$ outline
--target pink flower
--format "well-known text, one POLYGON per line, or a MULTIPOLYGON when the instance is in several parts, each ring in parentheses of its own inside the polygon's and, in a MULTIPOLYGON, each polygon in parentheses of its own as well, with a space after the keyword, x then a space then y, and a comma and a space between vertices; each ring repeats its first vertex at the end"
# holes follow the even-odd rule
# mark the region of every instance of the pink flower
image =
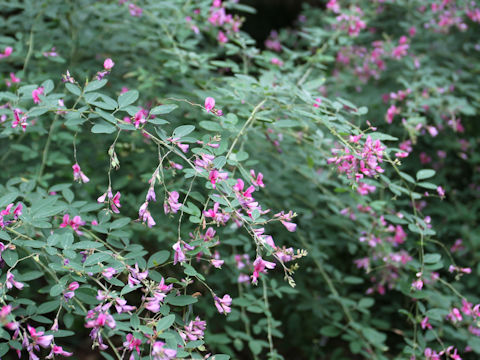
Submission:
POLYGON ((223 31, 219 31, 217 37, 218 42, 222 44, 226 43, 228 42, 228 38, 223 31))
POLYGON ((177 353, 177 351, 172 349, 169 349, 165 348, 165 343, 160 341, 156 341, 153 345, 151 356, 153 356, 153 360, 165 360, 174 359, 177 353))
POLYGON ((179 193, 175 191, 173 191, 169 193, 169 196, 168 201, 164 203, 164 210, 165 214, 172 212, 173 213, 177 213, 180 208, 183 205, 178 202, 179 197, 179 193))
POLYGON ((4 305, 0 310, 0 320, 5 320, 7 316, 11 313, 12 307, 11 305, 4 305))
POLYGON ((224 180, 228 178, 228 173, 224 172, 219 172, 219 171, 214 169, 210 171, 208 179, 209 179, 214 189, 216 188, 216 183, 218 179, 224 180))
POLYGON ((14 83, 20 83, 21 79, 17 77, 16 77, 15 73, 11 72, 10 75, 10 79, 12 80, 5 80, 6 82, 7 87, 9 87, 14 83))
POLYGON ((441 198, 444 198, 445 196, 445 190, 440 186, 438 186, 436 190, 437 190, 437 192, 441 198))
POLYGON ((276 265, 275 263, 266 261, 261 258, 262 257, 257 257, 253 264, 254 268, 253 275, 251 276, 253 284, 257 284, 257 280, 260 275, 260 273, 267 273, 267 269, 274 269, 276 265))
POLYGON ((432 325, 429 323, 429 319, 430 318, 426 317, 421 321, 421 325, 422 329, 432 329, 432 325))
POLYGON ((80 167, 77 162, 72 167, 73 171, 74 181, 77 181, 81 183, 85 183, 89 182, 89 178, 82 172, 80 167))
POLYGON ((38 87, 38 88, 33 90, 32 93, 32 97, 34 101, 35 105, 36 104, 40 103, 41 100, 40 100, 39 96, 44 94, 44 88, 42 87, 38 87))
POLYGON ((260 172, 259 171, 258 176, 255 175, 255 171, 253 169, 249 171, 252 177, 252 181, 255 186, 258 186, 263 188, 265 186, 263 182, 263 177, 264 177, 262 173, 260 172))
POLYGON ((28 330, 33 343, 32 346, 35 347, 35 345, 39 345, 44 348, 45 348, 49 347, 52 342, 54 336, 52 335, 42 335, 45 333, 42 331, 38 331, 34 328, 29 325, 27 325, 28 330))
POLYGON ((13 48, 11 47, 6 47, 3 53, 0 53, 0 59, 2 58, 6 58, 10 56, 13 51, 13 48))
POLYGON ((14 279, 14 275, 10 272, 8 272, 6 276, 6 283, 5 283, 8 289, 12 289, 14 287, 20 290, 23 289, 24 285, 23 283, 15 281, 14 279))
POLYGON ((130 14, 135 17, 141 17, 142 15, 143 9, 132 3, 131 2, 128 6, 130 14))
POLYGON ((119 213, 120 212, 118 208, 122 207, 121 206, 120 203, 120 199, 121 195, 118 191, 112 199, 111 204, 112 211, 115 213, 119 213))
POLYGON ((205 321, 201 321, 199 317, 197 316, 196 318, 188 323, 188 325, 185 325, 183 331, 180 331, 180 335, 186 342, 187 338, 190 341, 194 341, 203 339, 204 335, 204 332, 206 328, 206 323, 205 321))
POLYGON ((369 185, 363 182, 358 182, 357 192, 361 195, 366 195, 369 193, 373 193, 376 189, 376 187, 372 185, 369 185))
POLYGON ((458 321, 462 321, 463 319, 463 318, 459 309, 457 308, 453 308, 451 312, 447 315, 447 319, 448 319, 454 323, 458 321))
POLYGON ((224 260, 211 259, 210 261, 215 268, 221 269, 221 267, 224 263, 224 260))
POLYGON ((211 97, 207 97, 205 100, 205 108, 207 112, 210 112, 213 108, 214 110, 215 104, 215 99, 211 97))
POLYGON ((106 59, 105 60, 103 65, 105 70, 109 71, 113 68, 115 64, 112 60, 113 59, 108 58, 106 59))
POLYGON ((335 13, 339 13, 340 11, 340 6, 337 1, 339 0, 329 0, 329 1, 326 6, 327 9, 330 10, 335 13))
POLYGON ((146 116, 148 115, 148 112, 144 109, 140 109, 134 116, 134 126, 137 128, 139 128, 139 126, 147 122, 146 116))
POLYGON ((117 274, 117 270, 112 267, 108 267, 107 269, 103 270, 102 274, 105 278, 110 279, 116 274, 117 274))
POLYGON ((281 221, 281 222, 289 232, 295 232, 297 227, 297 224, 293 223, 294 222, 289 222, 282 220, 281 221))
POLYGON ((46 357, 49 358, 53 358, 55 354, 56 355, 60 355, 65 357, 69 357, 73 355, 73 353, 72 352, 68 352, 64 350, 63 349, 61 346, 53 345, 51 353, 46 357))
POLYGON ((231 312, 231 308, 230 308, 232 301, 232 297, 231 299, 230 295, 226 294, 221 298, 214 296, 214 302, 216 307, 219 312, 220 313, 224 313, 226 314, 231 312))
POLYGON ((283 61, 275 57, 270 60, 270 62, 274 65, 278 65, 276 66, 282 67, 284 65, 283 61))
POLYGON ((412 287, 416 289, 417 290, 421 290, 423 287, 423 283, 422 279, 418 279, 416 280, 412 283, 412 287))
POLYGON ((134 334, 127 334, 126 336, 126 340, 123 344, 123 346, 126 350, 130 350, 131 351, 136 350, 137 354, 140 355, 140 346, 142 343, 143 342, 139 339, 137 339, 132 335, 134 334))
POLYGON ((386 118, 387 123, 391 124, 393 122, 394 116, 400 113, 400 109, 395 106, 396 105, 391 105, 388 109, 387 111, 386 118))
POLYGON ((139 218, 143 220, 142 221, 143 223, 147 222, 147 226, 150 228, 156 225, 156 224, 153 218, 147 208, 148 208, 148 203, 147 201, 140 207, 139 212, 139 218))
POLYGON ((26 130, 26 126, 28 125, 26 121, 27 120, 27 116, 25 115, 20 118, 20 114, 24 114, 23 113, 20 109, 16 108, 13 111, 14 116, 14 120, 12 123, 12 128, 16 128, 19 124, 24 132, 26 130))
POLYGON ((181 245, 181 241, 177 241, 172 247, 175 251, 174 258, 174 265, 178 263, 179 262, 184 262, 186 259, 185 253, 184 253, 181 245))

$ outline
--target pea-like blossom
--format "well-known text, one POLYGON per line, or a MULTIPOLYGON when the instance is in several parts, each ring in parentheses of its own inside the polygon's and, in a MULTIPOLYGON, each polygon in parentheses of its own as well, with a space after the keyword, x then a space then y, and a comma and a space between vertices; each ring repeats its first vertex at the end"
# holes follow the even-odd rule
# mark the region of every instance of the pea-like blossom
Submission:
POLYGON ((207 112, 210 112, 213 108, 214 110, 215 104, 215 99, 211 97, 207 97, 205 100, 205 108, 207 112))
POLYGON ((226 314, 231 312, 231 307, 232 299, 228 293, 221 298, 214 296, 214 302, 216 307, 219 312, 220 313, 224 313, 226 314))
POLYGON ((22 116, 20 115, 24 113, 19 109, 17 108, 13 109, 14 119, 12 123, 12 128, 16 128, 17 126, 21 126, 24 133, 28 124, 27 121, 27 116, 25 115, 22 116))
POLYGON ((103 65, 105 70, 109 71, 113 68, 115 64, 112 60, 113 59, 108 58, 104 60, 104 64, 103 65))
POLYGON ((155 225, 156 225, 156 223, 151 215, 150 211, 148 209, 148 205, 149 203, 147 201, 143 203, 139 210, 139 217, 142 221, 144 223, 146 222, 148 227, 151 228, 155 225))
POLYGON ((143 342, 139 339, 136 339, 133 334, 130 333, 126 335, 126 340, 123 344, 124 349, 128 351, 131 351, 132 353, 130 358, 133 359, 133 352, 135 350, 139 356, 140 354, 140 346, 143 342))
POLYGON ((113 212, 116 213, 120 213, 119 209, 121 207, 120 200, 121 195, 120 192, 117 192, 113 198, 111 200, 111 207, 113 212))
POLYGON ((169 193, 169 195, 168 199, 164 204, 164 210, 165 214, 170 213, 177 213, 180 208, 183 205, 178 202, 179 197, 179 193, 177 191, 173 191, 169 193))
POLYGON ((32 97, 34 101, 35 105, 36 104, 40 103, 41 100, 40 100, 39 96, 44 94, 44 88, 42 87, 38 87, 32 91, 32 97))
POLYGON ((266 261, 261 258, 262 257, 257 257, 253 264, 254 268, 253 275, 251 276, 253 284, 257 284, 257 280, 261 273, 267 273, 267 269, 274 269, 276 265, 275 263, 266 261))
POLYGON ((69 291, 64 293, 64 297, 67 301, 74 297, 75 293, 75 289, 76 291, 79 287, 79 283, 77 282, 73 282, 69 284, 67 288, 69 291))
POLYGON ((187 259, 183 250, 181 241, 177 241, 172 247, 173 248, 175 252, 174 257, 174 265, 180 262, 180 263, 185 261, 187 259))
POLYGON ((112 267, 109 267, 102 271, 102 274, 105 278, 110 279, 115 275, 118 273, 117 270, 112 267))
POLYGON ((3 53, 0 53, 0 59, 9 57, 13 51, 13 48, 8 46, 8 47, 5 48, 3 53))
POLYGON ((429 319, 428 317, 424 317, 426 318, 422 319, 421 324, 422 329, 432 329, 432 325, 429 323, 429 319))
POLYGON ((73 355, 73 354, 74 353, 65 351, 62 347, 57 345, 53 345, 50 353, 46 358, 47 359, 52 359, 56 356, 55 355, 65 356, 63 357, 69 357, 73 355))
POLYGON ((84 234, 79 230, 79 227, 84 225, 87 223, 84 221, 82 221, 81 217, 77 215, 71 219, 69 214, 64 214, 62 222, 59 227, 62 228, 69 226, 79 235, 80 235, 84 234))
POLYGON ((5 285, 6 285, 8 289, 12 289, 14 287, 20 290, 23 289, 24 285, 24 284, 15 280, 14 279, 14 275, 10 272, 8 272, 6 276, 6 280, 5 285))
POLYGON ((130 3, 128 6, 130 15, 134 17, 141 17, 143 12, 143 9, 133 3, 130 3))
POLYGON ((129 267, 128 270, 129 270, 128 283, 130 287, 134 287, 136 285, 140 284, 141 282, 142 281, 146 279, 148 275, 148 270, 143 271, 145 272, 140 272, 137 262, 134 267, 129 267))
POLYGON ((204 332, 206 328, 206 322, 201 320, 198 316, 194 320, 190 321, 187 325, 184 326, 184 329, 179 332, 180 335, 184 341, 193 341, 200 340, 204 338, 204 332))
POLYGON ((217 170, 214 169, 210 171, 208 178, 210 181, 214 189, 216 188, 216 184, 218 180, 226 180, 228 177, 228 173, 224 172, 220 172, 217 170))
POLYGON ((21 79, 16 76, 15 73, 12 72, 8 75, 10 75, 10 80, 6 79, 5 81, 8 88, 9 87, 13 85, 11 84, 20 83, 21 79))
POLYGON ((157 341, 153 344, 151 356, 153 357, 153 360, 166 360, 173 359, 177 356, 177 351, 173 349, 171 349, 165 348, 165 343, 161 341, 157 341))
POLYGON ((99 305, 93 309, 92 309, 87 312, 86 319, 85 328, 91 328, 90 337, 99 347, 102 351, 108 348, 108 346, 104 344, 101 334, 101 330, 106 326, 112 329, 116 328, 116 323, 113 317, 109 312, 109 308, 111 307, 112 303, 108 303, 104 305, 99 305))
POLYGON ((28 344, 27 349, 29 352, 33 352, 34 349, 38 351, 40 350, 39 347, 40 346, 44 348, 49 348, 53 340, 54 335, 44 335, 44 331, 38 331, 33 327, 29 325, 27 325, 28 332, 31 339, 31 342, 28 344))
POLYGON ((77 181, 81 183, 86 183, 90 181, 88 177, 83 173, 78 163, 75 163, 72 167, 73 171, 74 181, 77 181))

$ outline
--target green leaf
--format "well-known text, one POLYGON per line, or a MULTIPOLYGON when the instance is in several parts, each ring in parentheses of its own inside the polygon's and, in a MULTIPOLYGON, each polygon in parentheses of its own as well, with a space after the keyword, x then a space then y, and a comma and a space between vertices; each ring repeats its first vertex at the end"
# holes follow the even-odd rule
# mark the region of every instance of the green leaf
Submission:
POLYGON ((166 261, 167 261, 170 256, 170 252, 166 250, 162 250, 153 254, 149 259, 147 264, 147 268, 151 268, 162 264, 166 261))
POLYGON ((95 110, 102 118, 115 125, 116 125, 117 122, 114 116, 110 113, 102 110, 98 108, 95 108, 95 110))
POLYGON ((157 332, 159 332, 167 329, 171 327, 173 324, 175 320, 175 316, 174 314, 170 314, 160 319, 157 323, 156 328, 157 332))
POLYGON ((175 306, 184 306, 192 304, 197 302, 199 300, 198 299, 191 296, 185 295, 182 295, 178 296, 166 297, 166 302, 168 299, 168 303, 175 306))
POLYGON ((59 295, 63 292, 64 287, 60 284, 55 284, 57 285, 52 286, 50 290, 50 296, 55 297, 59 295))
POLYGON ((88 84, 85 88, 84 92, 86 93, 92 91, 99 89, 106 85, 107 81, 107 79, 104 79, 100 80, 96 80, 89 83, 88 84))
POLYGON ((136 90, 131 90, 126 92, 119 95, 118 100, 118 104, 120 109, 124 108, 132 104, 137 100, 139 96, 139 92, 136 90))
POLYGON ((89 266, 98 264, 111 258, 111 254, 103 253, 99 253, 97 252, 87 257, 86 261, 84 263, 85 266, 89 266))
POLYGON ((404 172, 400 171, 399 174, 402 178, 411 183, 415 183, 415 181, 412 176, 411 176, 408 174, 404 172))
POLYGON ((173 133, 173 138, 181 138, 189 134, 195 130, 195 126, 191 125, 183 125, 176 128, 173 133))
POLYGON ((427 263, 431 264, 439 262, 441 259, 441 255, 437 253, 433 253, 435 254, 426 254, 424 257, 424 262, 427 263))
POLYGON ((10 267, 13 267, 18 259, 18 255, 16 251, 10 250, 5 250, 1 255, 6 264, 10 267))
POLYGON ((77 85, 70 83, 66 83, 65 85, 68 91, 73 94, 77 96, 80 96, 81 92, 81 90, 77 85))
POLYGON ((140 320, 137 314, 132 314, 130 318, 130 323, 133 329, 137 329, 138 328, 140 324, 140 320))
POLYGON ((162 114, 166 114, 171 112, 175 109, 179 107, 178 106, 174 104, 170 104, 166 105, 162 105, 155 107, 152 110, 151 108, 150 114, 155 115, 162 114))
POLYGON ((99 122, 94 125, 91 129, 91 132, 94 133, 103 133, 110 134, 116 131, 116 127, 113 125, 105 121, 101 120, 99 122))
POLYGON ((125 226, 130 223, 131 219, 127 217, 123 217, 125 218, 118 219, 111 223, 110 225, 110 229, 116 229, 121 228, 125 226))
POLYGON ((221 132, 222 130, 222 129, 221 125, 216 122, 212 121, 202 121, 198 124, 204 129, 213 132, 221 132))
POLYGON ((250 350, 251 350, 253 354, 257 355, 261 353, 262 349, 263 342, 262 342, 258 340, 252 340, 248 343, 250 350))
POLYGON ((42 303, 38 306, 37 310, 37 314, 43 314, 51 312, 58 309, 60 305, 60 301, 59 299, 51 301, 42 303))
POLYGON ((377 139, 381 141, 395 141, 399 139, 397 138, 392 136, 384 133, 379 132, 375 132, 370 134, 372 140, 377 140, 377 139))
POLYGON ((430 178, 434 176, 436 172, 434 171, 436 170, 428 169, 424 169, 419 171, 418 171, 416 175, 417 180, 422 180, 430 178))

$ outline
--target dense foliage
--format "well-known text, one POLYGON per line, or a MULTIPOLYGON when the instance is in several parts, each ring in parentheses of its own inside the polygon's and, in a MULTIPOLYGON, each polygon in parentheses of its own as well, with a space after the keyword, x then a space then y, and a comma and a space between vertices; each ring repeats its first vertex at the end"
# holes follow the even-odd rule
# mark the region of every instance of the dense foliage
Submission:
POLYGON ((69 357, 81 359, 97 352, 107 359, 459 359, 477 359, 480 355, 480 295, 476 287, 480 254, 480 167, 478 126, 480 55, 480 5, 471 0, 331 0, 307 6, 290 29, 274 29, 264 44, 258 44, 242 30, 243 16, 256 10, 235 0, 162 0, 118 1, 4 0, 0 2, 0 78, 0 356, 36 359, 69 357))

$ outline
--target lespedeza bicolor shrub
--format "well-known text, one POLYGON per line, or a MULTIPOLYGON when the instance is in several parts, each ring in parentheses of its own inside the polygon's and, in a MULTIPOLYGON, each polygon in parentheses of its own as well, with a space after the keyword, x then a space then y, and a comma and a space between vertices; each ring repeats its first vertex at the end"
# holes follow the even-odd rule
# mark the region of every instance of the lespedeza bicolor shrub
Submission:
POLYGON ((91 351, 109 359, 353 359, 475 359, 480 353, 480 300, 477 289, 479 166, 476 115, 480 106, 478 74, 480 6, 473 1, 349 1, 331 0, 314 7, 307 6, 291 29, 273 29, 265 44, 258 44, 241 29, 246 14, 256 9, 237 1, 42 1, 2 3, 0 50, 0 272, 0 356, 27 358, 85 358, 91 351))

